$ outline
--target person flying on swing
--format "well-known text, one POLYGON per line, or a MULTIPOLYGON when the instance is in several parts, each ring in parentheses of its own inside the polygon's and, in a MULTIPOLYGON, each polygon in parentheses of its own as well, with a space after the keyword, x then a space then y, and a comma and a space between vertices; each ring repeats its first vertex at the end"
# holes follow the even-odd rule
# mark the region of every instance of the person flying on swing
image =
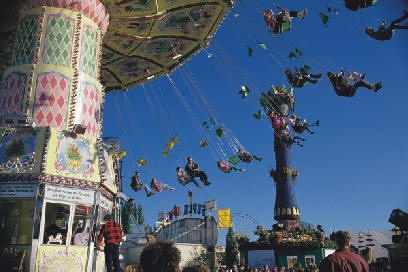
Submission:
POLYGON ((303 143, 301 143, 307 139, 304 138, 296 135, 294 136, 287 130, 283 130, 278 134, 281 140, 285 144, 289 147, 293 144, 295 143, 301 147, 303 147, 303 143))
POLYGON ((164 184, 161 181, 159 184, 156 178, 152 178, 150 185, 151 189, 157 192, 161 192, 163 190, 168 190, 173 191, 174 189, 175 188, 168 186, 170 185, 164 184))
POLYGON ((180 167, 178 167, 176 168, 177 178, 178 182, 184 186, 189 183, 192 182, 199 188, 200 188, 204 187, 198 183, 195 179, 185 174, 184 170, 180 167))
POLYGON ((314 74, 309 72, 310 68, 309 66, 305 65, 299 69, 295 66, 295 73, 292 73, 290 69, 286 69, 285 72, 288 81, 293 88, 299 88, 303 87, 309 82, 314 84, 318 82, 318 78, 319 80, 323 74, 314 74))
POLYGON ((279 9, 280 13, 276 15, 274 13, 271 9, 266 9, 263 13, 264 20, 267 26, 272 29, 274 33, 281 33, 283 32, 282 27, 283 23, 286 22, 291 22, 292 18, 298 17, 299 18, 303 20, 307 13, 307 11, 305 8, 302 12, 294 11, 289 11, 278 6, 277 5, 277 9, 279 9))
POLYGON ((238 157, 240 161, 247 163, 249 163, 254 159, 258 161, 261 161, 262 159, 261 157, 257 157, 257 156, 249 152, 244 150, 245 149, 240 148, 238 151, 238 157))
POLYGON ((376 4, 377 0, 344 0, 345 4, 345 6, 349 9, 353 11, 355 11, 362 8, 366 8, 372 6, 376 4))
POLYGON ((149 197, 153 195, 155 193, 152 193, 146 184, 142 184, 140 178, 140 172, 136 171, 135 170, 135 174, 131 179, 131 183, 130 185, 132 189, 136 192, 142 189, 144 189, 146 193, 147 197, 149 197))
POLYGON ((408 11, 404 9, 404 14, 402 17, 391 22, 390 26, 386 26, 387 24, 385 20, 383 20, 379 27, 377 31, 376 31, 371 27, 367 27, 365 30, 366 34, 370 36, 371 38, 382 41, 389 40, 391 39, 394 34, 396 29, 408 29, 408 22, 404 25, 398 25, 398 23, 400 23, 405 20, 408 19, 408 11))
POLYGON ((210 181, 209 183, 206 173, 199 168, 198 164, 194 163, 192 158, 190 157, 187 158, 187 163, 185 167, 185 170, 188 175, 189 176, 193 178, 198 177, 199 177, 202 182, 203 182, 205 186, 209 186, 211 183, 210 181))
POLYGON ((232 164, 231 164, 227 161, 218 161, 217 164, 218 168, 223 172, 226 173, 230 173, 231 169, 233 171, 238 171, 242 172, 246 170, 245 169, 239 168, 232 164))
POLYGON ((310 126, 319 126, 319 120, 318 120, 314 123, 307 123, 306 119, 302 121, 294 112, 289 119, 289 123, 290 123, 293 130, 295 132, 299 134, 303 133, 305 129, 306 130, 310 133, 313 134, 315 133, 310 129, 310 126))
POLYGON ((342 71, 338 74, 329 71, 327 74, 329 79, 333 86, 335 91, 338 96, 353 97, 359 87, 364 87, 375 92, 377 92, 382 86, 381 82, 375 83, 377 84, 370 83, 364 80, 365 76, 355 72, 350 72, 346 78, 344 75, 345 70, 340 70, 342 71))

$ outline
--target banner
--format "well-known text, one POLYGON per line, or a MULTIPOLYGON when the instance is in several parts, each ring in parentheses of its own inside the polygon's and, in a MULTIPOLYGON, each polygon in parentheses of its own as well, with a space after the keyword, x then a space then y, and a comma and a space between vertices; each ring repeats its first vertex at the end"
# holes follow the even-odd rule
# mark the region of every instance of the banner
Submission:
POLYGON ((218 222, 219 228, 227 228, 232 227, 232 222, 230 214, 230 209, 218 209, 218 222))

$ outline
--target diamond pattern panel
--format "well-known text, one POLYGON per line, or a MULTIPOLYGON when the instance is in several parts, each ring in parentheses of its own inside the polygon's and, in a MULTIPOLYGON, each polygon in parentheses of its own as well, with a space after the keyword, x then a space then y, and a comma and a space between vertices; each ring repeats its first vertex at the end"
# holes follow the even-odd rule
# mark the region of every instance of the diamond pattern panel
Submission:
POLYGON ((38 126, 49 126, 60 129, 65 129, 67 120, 68 98, 69 91, 71 82, 70 79, 57 72, 48 72, 44 73, 41 73, 37 75, 36 89, 34 105, 34 120, 38 126))
POLYGON ((2 91, 0 97, 0 126, 3 125, 3 115, 10 115, 21 114, 23 100, 25 88, 26 80, 27 77, 25 73, 13 72, 4 79, 2 83, 2 91))
POLYGON ((87 127, 85 134, 95 137, 97 136, 99 120, 100 110, 100 96, 97 88, 93 85, 85 82, 81 82, 80 93, 80 97, 77 102, 75 114, 76 114, 76 121, 79 121, 80 124, 87 127))
POLYGON ((105 33, 109 22, 109 16, 106 11, 104 6, 100 0, 80 0, 82 1, 76 0, 25 0, 27 8, 30 7, 35 8, 45 6, 52 7, 56 7, 68 9, 79 12, 80 13, 94 21, 100 27, 104 34, 105 33))
POLYGON ((81 58, 80 71, 84 72, 96 78, 97 60, 97 51, 99 47, 98 40, 97 32, 89 26, 84 26, 84 30, 82 35, 81 58))
POLYGON ((13 65, 30 64, 33 62, 33 57, 35 41, 38 21, 39 15, 28 15, 19 22, 16 38, 15 54, 13 60, 13 65))
POLYGON ((44 64, 51 64, 61 66, 69 67, 71 63, 72 51, 72 45, 74 37, 74 29, 75 21, 74 19, 64 15, 49 15, 47 22, 46 37, 44 46, 42 54, 42 60, 44 64))

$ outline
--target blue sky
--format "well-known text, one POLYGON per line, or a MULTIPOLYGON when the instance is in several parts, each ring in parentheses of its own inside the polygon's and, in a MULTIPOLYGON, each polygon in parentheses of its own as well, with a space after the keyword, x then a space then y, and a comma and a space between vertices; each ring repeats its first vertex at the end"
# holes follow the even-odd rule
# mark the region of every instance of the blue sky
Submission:
MULTIPOLYGON (((328 231, 341 229, 356 230, 391 229, 392 225, 386 221, 393 208, 408 210, 408 184, 406 180, 408 171, 407 114, 408 89, 406 79, 408 75, 408 30, 398 30, 391 41, 380 42, 369 38, 364 32, 366 26, 377 27, 383 19, 392 20, 403 15, 402 8, 408 9, 407 0, 380 1, 376 6, 354 12, 345 9, 340 0, 320 1, 244 1, 237 4, 222 24, 209 47, 194 57, 170 76, 174 86, 166 76, 123 93, 106 95, 103 136, 118 136, 128 155, 125 159, 123 171, 123 187, 125 193, 143 206, 147 223, 154 224, 159 211, 169 211, 174 204, 182 206, 188 202, 187 190, 193 189, 195 202, 203 202, 208 199, 217 199, 217 208, 230 208, 233 213, 249 214, 268 229, 274 224, 273 209, 275 198, 274 182, 268 176, 268 170, 275 165, 272 127, 266 119, 256 120, 251 115, 258 110, 258 96, 272 85, 286 84, 284 69, 308 64, 313 72, 321 72, 325 75, 318 84, 295 90, 296 113, 310 121, 319 119, 321 124, 314 135, 306 135, 305 147, 292 146, 292 165, 301 171, 295 189, 302 220, 315 225, 320 224, 328 231), (224 174, 217 169, 216 162, 224 154, 231 155, 233 151, 224 139, 221 149, 210 143, 210 148, 200 148, 198 144, 209 133, 211 142, 215 144, 217 139, 213 131, 205 129, 199 125, 213 115, 220 118, 229 130, 230 142, 238 141, 249 151, 261 156, 264 160, 245 165, 245 173, 224 174), (383 87, 377 94, 362 88, 353 98, 337 97, 327 78, 327 70, 338 72, 341 68, 366 74, 366 81, 383 82, 383 87), (281 35, 271 35, 263 21, 262 10, 278 6, 300 10, 307 7, 308 13, 304 20, 294 19, 291 30, 281 35), (197 190, 191 185, 183 187, 175 180, 175 169, 178 164, 184 167, 186 156, 191 156, 209 176, 212 186, 197 190), (172 192, 165 192, 146 198, 144 192, 132 192, 129 186, 131 177, 136 169, 140 171, 144 182, 148 183, 153 176, 177 189, 172 192), (167 158, 161 155, 162 146, 175 134, 180 134, 180 140, 167 158), (304 54, 298 59, 288 59, 288 53, 297 47, 301 48, 304 54), (245 100, 237 94, 242 85, 250 86, 251 92, 245 100), (329 15, 328 27, 324 27, 318 15, 320 11, 329 15), (145 157, 149 163, 143 167, 137 167, 136 159, 145 157), (332 7, 338 8, 338 14, 327 12, 326 2, 332 7), (257 40, 268 46, 266 51, 256 44, 257 40), (247 45, 254 49, 253 55, 248 58, 247 45), (204 104, 200 93, 204 94, 208 106, 204 104)), ((236 232, 250 234, 256 226, 251 220, 238 216, 232 216, 236 232)), ((219 241, 225 241, 225 231, 221 231, 219 241)))

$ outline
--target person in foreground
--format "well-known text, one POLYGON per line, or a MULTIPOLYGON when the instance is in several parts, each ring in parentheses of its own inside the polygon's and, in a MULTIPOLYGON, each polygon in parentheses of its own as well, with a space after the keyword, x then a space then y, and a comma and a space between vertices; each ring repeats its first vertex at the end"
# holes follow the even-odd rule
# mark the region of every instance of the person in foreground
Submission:
POLYGON ((179 250, 175 247, 173 242, 167 241, 157 241, 146 246, 143 250, 140 256, 140 264, 143 272, 180 272, 179 265, 181 258, 181 254, 179 250))
POLYGON ((184 267, 182 271, 183 272, 210 272, 210 270, 207 266, 199 265, 189 265, 191 266, 184 267))
POLYGON ((336 250, 333 254, 331 254, 321 261, 320 266, 319 265, 320 272, 369 272, 369 267, 367 263, 364 258, 357 254, 350 251, 351 240, 351 236, 349 232, 341 230, 335 234, 336 250))
POLYGON ((119 224, 115 222, 110 214, 104 216, 105 223, 102 227, 99 234, 98 239, 100 245, 103 237, 105 244, 104 249, 105 257, 105 261, 107 272, 112 272, 112 265, 114 268, 113 272, 122 272, 119 261, 119 247, 122 240, 122 230, 119 224))

